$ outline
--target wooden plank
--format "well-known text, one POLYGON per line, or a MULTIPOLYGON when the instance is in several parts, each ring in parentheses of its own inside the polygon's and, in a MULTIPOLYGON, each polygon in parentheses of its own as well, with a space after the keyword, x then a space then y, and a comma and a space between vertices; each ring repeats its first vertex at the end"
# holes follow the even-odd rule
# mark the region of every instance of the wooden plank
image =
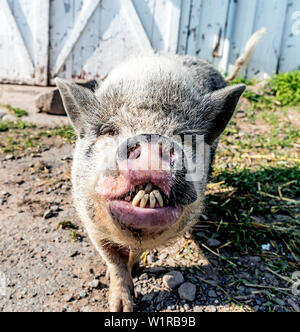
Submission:
POLYGON ((222 57, 220 61, 218 66, 220 71, 221 70, 225 74, 228 70, 229 62, 232 44, 233 34, 235 26, 235 21, 237 9, 237 2, 234 0, 230 0, 229 3, 228 12, 224 37, 222 57))
POLYGON ((281 48, 281 45, 285 22, 288 0, 283 0, 263 1, 259 0, 255 17, 255 23, 253 29, 254 32, 263 27, 267 27, 267 32, 262 41, 258 46, 252 61, 249 65, 247 71, 247 75, 250 77, 256 76, 262 78, 266 78, 275 74, 277 70, 281 48))
POLYGON ((0 9, 4 14, 9 27, 10 31, 11 34, 15 44, 18 48, 18 56, 23 65, 23 69, 29 74, 26 75, 29 75, 32 79, 34 76, 34 65, 32 60, 26 47, 24 40, 17 24, 12 13, 8 3, 7 0, 0 0, 0 9))
POLYGON ((167 20, 166 21, 165 47, 164 51, 175 54, 177 52, 179 35, 180 20, 181 10, 181 0, 169 0, 167 3, 166 9, 165 11, 167 20))
MULTIPOLYGON (((55 0, 51 1, 50 12, 50 34, 49 65, 50 79, 54 77, 55 72, 54 72, 57 59, 68 39, 72 31, 75 24, 75 20, 76 16, 75 11, 75 4, 74 0, 65 0, 63 1, 55 0)), ((69 57, 65 64, 60 72, 60 77, 65 78, 72 78, 72 57, 69 57)))
POLYGON ((189 28, 190 24, 190 18, 192 6, 192 0, 186 0, 181 2, 181 13, 180 24, 178 42, 178 48, 177 52, 182 55, 184 55, 187 53, 189 28))
MULTIPOLYGON (((88 24, 81 37, 78 41, 72 53, 72 57, 69 57, 68 62, 70 61, 70 64, 68 64, 71 68, 71 74, 72 79, 79 80, 89 80, 97 78, 97 72, 95 72, 95 66, 88 66, 89 60, 95 52, 98 46, 101 39, 101 4, 95 11, 91 17, 88 24)), ((80 12, 79 3, 75 9, 75 13, 80 12)))
POLYGON ((229 0, 213 0, 209 1, 203 0, 192 0, 192 7, 188 43, 188 53, 192 55, 197 56, 205 60, 218 66, 223 53, 223 40, 225 32, 226 22, 228 10, 229 0))
POLYGON ((49 50, 49 30, 50 8, 50 0, 41 0, 35 2, 35 18, 36 22, 35 27, 34 47, 35 61, 35 75, 36 85, 48 85, 48 72, 49 50))
POLYGON ((296 70, 300 68, 300 60, 299 56, 300 52, 300 5, 299 1, 289 1, 284 32, 283 37, 281 51, 280 55, 279 70, 281 72, 287 72, 296 70))
MULTIPOLYGON (((237 60, 242 54, 248 41, 251 37, 253 33, 254 26, 258 0, 254 0, 250 1, 246 0, 239 0, 237 3, 237 7, 235 21, 235 27, 233 31, 231 50, 229 61, 228 71, 231 72, 234 70, 235 64, 237 60)), ((245 76, 246 74, 245 69, 240 72, 240 76, 245 76)))
POLYGON ((67 41, 59 55, 56 62, 54 69, 54 76, 57 76, 63 67, 66 61, 72 52, 74 48, 80 37, 84 31, 92 15, 98 6, 101 0, 91 0, 84 2, 84 5, 82 9, 71 33, 67 41))
POLYGON ((132 0, 122 0, 121 5, 121 9, 124 10, 127 19, 134 34, 140 48, 140 49, 146 53, 153 53, 153 49, 150 41, 144 29, 140 19, 134 6, 132 2, 132 0))
POLYGON ((133 0, 133 4, 138 15, 142 25, 150 41, 153 49, 153 38, 154 18, 154 14, 155 10, 156 0, 133 0))
POLYGON ((173 53, 177 51, 178 39, 179 27, 180 21, 181 1, 175 0, 156 0, 155 8, 153 15, 153 26, 152 41, 155 51, 165 52, 169 52, 173 53))

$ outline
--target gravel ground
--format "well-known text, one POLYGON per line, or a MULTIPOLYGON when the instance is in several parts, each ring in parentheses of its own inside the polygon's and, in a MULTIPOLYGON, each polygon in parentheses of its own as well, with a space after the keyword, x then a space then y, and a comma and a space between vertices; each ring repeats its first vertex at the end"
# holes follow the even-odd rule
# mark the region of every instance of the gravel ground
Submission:
MULTIPOLYGON (((6 287, 0 293, 0 311, 35 311, 76 311, 107 311, 108 281, 105 276, 106 270, 105 265, 90 242, 76 215, 72 205, 70 175, 73 146, 53 137, 53 142, 50 148, 15 156, 0 153, 0 277, 5 280, 6 287)), ((188 235, 166 248, 158 248, 144 255, 142 264, 134 271, 134 281, 137 294, 135 311, 219 312, 226 311, 269 311, 269 301, 276 302, 275 311, 299 311, 299 301, 289 295, 289 290, 276 297, 268 298, 266 291, 267 287, 286 288, 286 283, 267 271, 260 258, 230 253, 238 257, 236 274, 232 276, 223 276, 219 269, 220 258, 208 250, 202 252, 196 236, 188 235), (252 280, 256 287, 242 285, 240 280, 252 280)), ((220 244, 211 238, 206 245, 212 249, 220 244)))

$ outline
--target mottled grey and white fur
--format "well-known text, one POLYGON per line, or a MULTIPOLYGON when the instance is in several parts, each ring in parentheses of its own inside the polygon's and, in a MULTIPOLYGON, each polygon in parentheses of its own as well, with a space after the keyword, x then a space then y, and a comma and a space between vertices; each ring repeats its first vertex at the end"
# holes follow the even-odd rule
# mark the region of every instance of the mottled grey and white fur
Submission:
MULTIPOLYGON (((192 57, 157 55, 146 57, 134 58, 126 61, 113 71, 94 93, 89 90, 59 79, 57 81, 67 112, 78 134, 73 169, 73 186, 75 205, 93 243, 107 263, 111 281, 110 304, 111 311, 132 311, 132 298, 133 286, 131 272, 132 266, 145 249, 153 248, 175 238, 193 226, 196 219, 203 210, 204 195, 207 179, 219 138, 230 120, 240 97, 245 89, 244 85, 226 87, 226 83, 221 74, 206 62, 192 57), (132 230, 117 227, 108 211, 106 199, 97 195, 94 189, 98 180, 116 171, 115 166, 118 142, 142 134, 155 134, 170 138, 176 135, 194 133, 204 136, 205 146, 205 178, 193 180, 197 196, 192 203, 183 206, 183 213, 176 223, 160 232, 136 232, 132 230)), ((189 194, 183 189, 179 195, 189 194)))

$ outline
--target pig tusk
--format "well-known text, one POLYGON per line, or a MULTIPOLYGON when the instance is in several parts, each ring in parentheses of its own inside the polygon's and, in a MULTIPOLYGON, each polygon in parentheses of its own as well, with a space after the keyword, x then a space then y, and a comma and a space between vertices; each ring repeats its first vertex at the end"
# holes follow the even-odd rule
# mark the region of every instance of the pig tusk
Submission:
POLYGON ((154 190, 153 192, 158 202, 160 207, 163 208, 164 204, 162 195, 161 194, 158 190, 154 190))
POLYGON ((149 196, 147 193, 146 196, 145 194, 141 201, 140 206, 141 208, 145 208, 148 202, 149 196))
POLYGON ((137 195, 135 197, 132 204, 134 205, 132 206, 138 207, 142 199, 145 195, 145 191, 141 190, 142 191, 139 191, 137 195))

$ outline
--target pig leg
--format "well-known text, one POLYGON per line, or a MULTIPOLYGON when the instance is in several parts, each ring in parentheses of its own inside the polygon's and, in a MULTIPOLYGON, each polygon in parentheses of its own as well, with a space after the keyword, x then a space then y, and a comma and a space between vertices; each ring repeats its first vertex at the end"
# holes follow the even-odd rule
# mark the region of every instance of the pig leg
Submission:
POLYGON ((106 262, 108 267, 108 274, 110 278, 110 290, 109 303, 111 312, 133 312, 133 301, 134 287, 132 278, 131 271, 133 265, 136 261, 140 254, 131 252, 130 253, 129 249, 120 247, 116 245, 112 244, 103 243, 100 250, 99 250, 106 262))

